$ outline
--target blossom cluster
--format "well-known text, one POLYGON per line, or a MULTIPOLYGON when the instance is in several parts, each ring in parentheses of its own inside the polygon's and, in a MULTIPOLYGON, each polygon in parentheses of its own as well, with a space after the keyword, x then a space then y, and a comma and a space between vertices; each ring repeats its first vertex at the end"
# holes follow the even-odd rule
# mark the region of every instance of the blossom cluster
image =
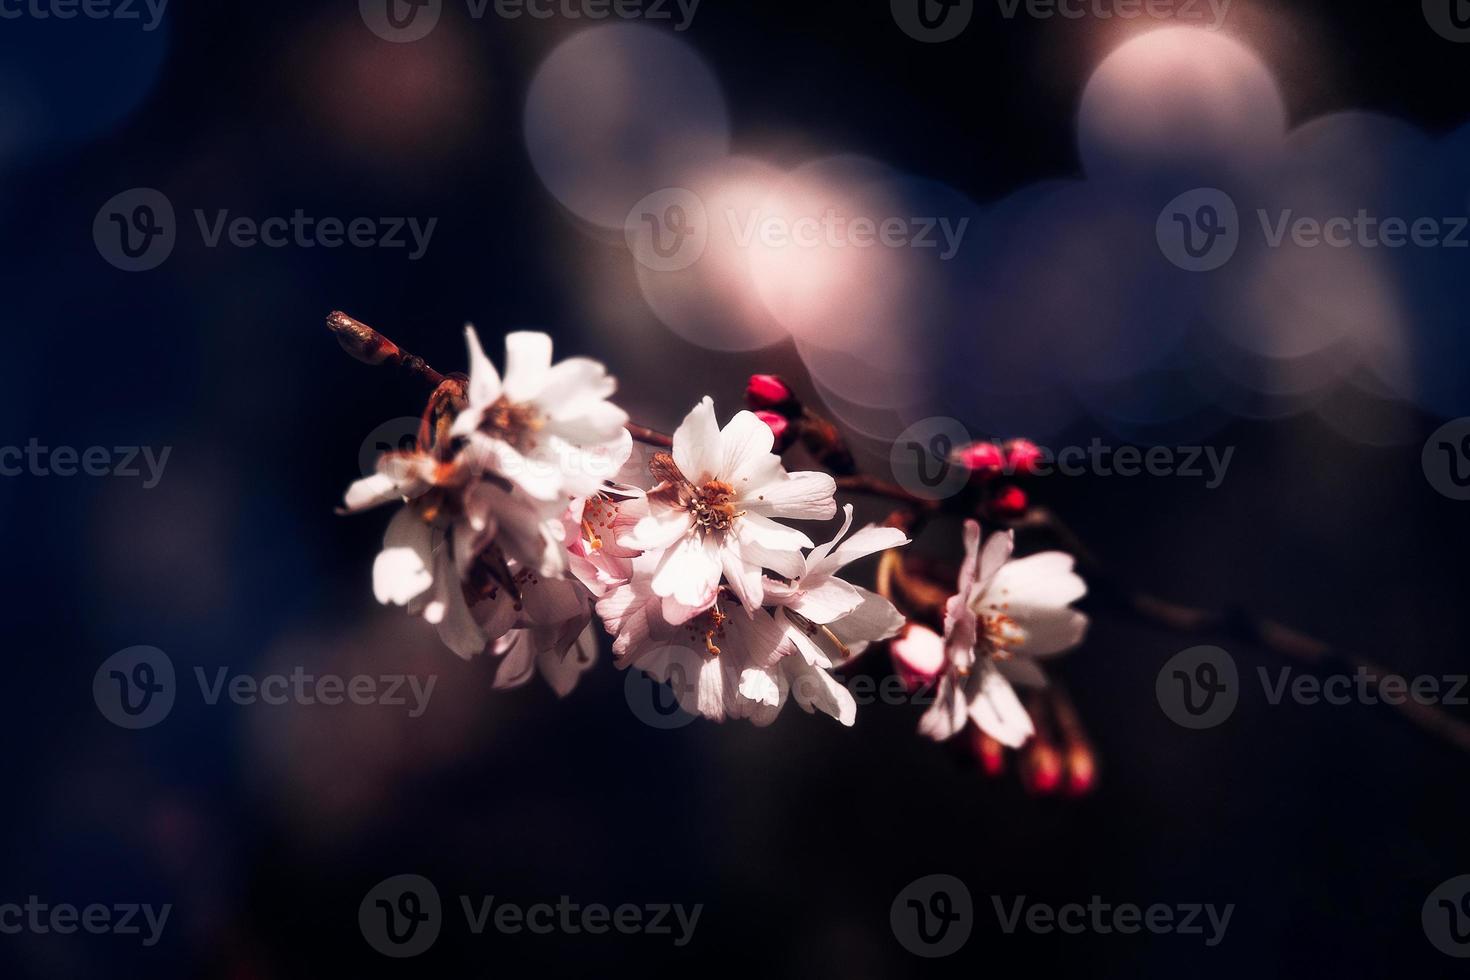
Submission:
POLYGON ((701 399, 658 452, 635 451, 626 413, 612 401, 617 385, 601 363, 581 357, 553 363, 551 338, 538 332, 508 334, 503 375, 485 353, 473 328, 466 329, 471 371, 426 418, 414 449, 384 454, 374 473, 348 488, 346 512, 398 502, 372 571, 375 596, 427 620, 459 657, 496 657, 495 686, 518 687, 538 671, 559 695, 567 695, 597 658, 596 618, 611 635, 616 664, 669 683, 684 710, 712 719, 741 718, 768 725, 788 700, 852 726, 857 711, 854 697, 833 673, 875 643, 889 640, 903 676, 934 689, 937 697, 920 730, 939 740, 957 733, 969 720, 1006 745, 1020 745, 1032 728, 1008 682, 1037 682, 1035 659, 1079 643, 1087 620, 1068 605, 1084 591, 1065 556, 1053 552, 1010 563, 1010 532, 996 532, 981 551, 979 525, 967 524, 965 568, 944 616, 945 636, 908 621, 889 599, 841 577, 845 565, 910 543, 903 529, 869 524, 853 532, 853 508, 846 504, 837 534, 818 544, 793 522, 831 521, 839 515, 834 477, 822 471, 788 472, 777 450, 789 444, 778 392, 767 391, 766 409, 738 412, 721 427, 711 398, 701 399))

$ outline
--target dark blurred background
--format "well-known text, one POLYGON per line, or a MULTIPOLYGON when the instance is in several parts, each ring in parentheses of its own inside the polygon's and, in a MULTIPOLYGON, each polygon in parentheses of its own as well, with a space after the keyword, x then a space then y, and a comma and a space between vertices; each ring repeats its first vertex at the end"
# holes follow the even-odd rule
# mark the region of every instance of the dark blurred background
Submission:
MULTIPOLYGON (((1116 50, 1169 24, 1154 18, 1032 16, 982 1, 958 38, 929 44, 907 35, 887 2, 702 2, 685 31, 669 20, 622 24, 553 54, 589 20, 473 17, 453 1, 422 40, 386 41, 351 0, 274 5, 174 1, 159 21, 40 17, 16 4, 0 20, 0 282, 5 340, 0 402, 4 446, 172 447, 161 479, 22 475, 0 479, 9 622, 0 901, 173 904, 158 945, 118 935, 0 935, 0 974, 18 977, 206 977, 581 975, 625 970, 877 977, 993 971, 1152 977, 1449 975, 1419 920, 1429 892, 1470 867, 1464 756, 1383 706, 1269 705, 1256 685, 1226 725, 1197 733, 1173 725, 1154 699, 1158 668, 1195 639, 1143 627, 1099 601, 1087 644, 1057 664, 1098 750, 1099 785, 1083 799, 1028 795, 1014 775, 987 780, 964 754, 917 738, 918 706, 864 706, 852 730, 789 707, 771 729, 699 722, 667 732, 640 721, 607 657, 561 702, 543 683, 492 692, 493 664, 457 660, 424 623, 373 602, 370 571, 387 515, 335 516, 371 432, 423 407, 413 382, 345 358, 321 322, 341 307, 446 371, 464 369, 462 324, 475 322, 494 356, 507 328, 547 329, 561 352, 606 360, 634 417, 668 429, 706 392, 728 416, 751 370, 782 372, 847 425, 867 467, 882 475, 893 436, 920 418, 952 415, 977 435, 1235 448, 1226 479, 1049 477, 1030 484, 1129 584, 1201 606, 1243 603, 1409 675, 1464 673, 1465 504, 1436 491, 1420 462, 1426 437, 1470 406, 1463 322, 1466 250, 1263 249, 1251 211, 1463 217, 1470 188, 1470 47, 1436 30, 1420 5, 1234 2, 1220 27, 1116 50), (861 185, 902 214, 971 219, 954 260, 851 269, 768 261, 756 286, 725 271, 673 283, 638 266, 619 223, 638 198, 680 181, 715 186, 731 153, 757 188, 797 197, 861 185), (469 935, 455 897, 705 905, 691 944, 654 936, 469 935), (194 671, 437 675, 430 708, 206 705, 192 682, 194 671), (989 896, 1052 902, 1235 903, 1227 937, 1004 934, 989 896), (210 216, 437 219, 427 248, 207 246, 193 211, 210 216), (377 881, 409 872, 432 879, 450 918, 432 951, 402 963, 378 956, 359 932, 358 905, 377 881), (890 929, 890 903, 911 880, 938 872, 961 878, 976 900, 975 931, 962 951, 941 961, 913 957, 890 929), (1155 241, 1155 217, 1175 196, 1204 185, 1228 193, 1242 214, 1241 251, 1218 273, 1180 270, 1155 241), (182 678, 174 711, 157 727, 126 732, 99 713, 90 685, 105 658, 135 644, 165 650, 182 678), (174 249, 155 269, 131 272, 105 242, 109 201, 138 187, 159 190, 176 212, 174 249)), ((1283 665, 1265 651, 1225 640, 1245 676, 1283 665)), ((861 669, 889 673, 879 650, 861 669)))

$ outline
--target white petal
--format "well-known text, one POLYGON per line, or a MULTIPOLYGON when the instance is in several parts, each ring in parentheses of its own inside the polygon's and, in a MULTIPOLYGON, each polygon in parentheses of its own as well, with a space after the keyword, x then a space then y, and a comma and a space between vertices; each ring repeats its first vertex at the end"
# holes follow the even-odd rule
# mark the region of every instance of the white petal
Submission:
POLYGON ((825 520, 831 519, 836 513, 835 491, 836 487, 834 478, 828 474, 812 471, 805 471, 790 474, 742 493, 742 505, 751 513, 778 518, 825 520))
POLYGON ((530 331, 518 331, 506 335, 506 367, 504 385, 504 396, 514 403, 530 403, 540 393, 547 382, 551 366, 552 350, 552 339, 545 333, 530 331))
POLYGON ((344 504, 346 510, 354 512, 374 507, 401 498, 397 482, 387 475, 379 473, 356 481, 350 485, 345 495, 344 504))
POLYGON ((760 568, 768 568, 785 578, 794 579, 801 577, 807 566, 799 549, 811 546, 810 538, 800 532, 776 523, 765 517, 747 513, 736 521, 735 529, 742 553, 748 562, 760 568))
POLYGON ((690 534, 667 550, 652 583, 654 592, 659 595, 673 597, 686 606, 695 606, 712 599, 719 582, 722 569, 718 544, 712 535, 703 538, 690 534))
POLYGON ((712 399, 706 397, 693 408, 673 434, 673 457, 678 468, 691 483, 699 484, 716 477, 722 458, 722 441, 715 417, 712 399))
POLYGON ((749 411, 740 411, 721 430, 722 453, 718 471, 722 479, 731 484, 738 493, 743 493, 747 486, 756 486, 774 479, 780 468, 779 458, 772 453, 774 436, 770 427, 749 411))
POLYGON ((760 608, 764 601, 763 583, 759 565, 748 563, 742 555, 738 541, 727 538, 720 550, 721 563, 726 581, 746 609, 753 610, 760 608))
POLYGON ((645 551, 654 551, 672 546, 691 532, 693 522, 687 509, 659 508, 640 520, 635 526, 632 532, 619 538, 618 543, 627 547, 645 551))
POLYGON ((403 508, 391 521, 385 535, 383 548, 375 560, 373 570, 374 594, 379 602, 385 604, 404 605, 427 592, 433 583, 432 528, 409 508, 403 508))
POLYGON ((872 554, 909 544, 909 540, 902 530, 890 527, 869 525, 858 531, 834 550, 829 558, 817 567, 817 563, 809 560, 809 566, 829 574, 852 562, 872 554))
POLYGON ((565 697, 573 690, 582 673, 590 669, 595 664, 597 649, 596 632, 589 626, 581 631, 575 643, 570 647, 558 653, 546 652, 537 658, 537 667, 559 697, 565 697))
POLYGON ((467 394, 471 406, 480 407, 488 406, 499 398, 502 390, 501 379, 493 364, 485 354, 473 326, 466 325, 466 338, 469 351, 470 377, 467 394))
POLYGON ((971 676, 969 685, 970 691, 969 716, 981 730, 1006 746, 1016 749, 1034 734, 1033 723, 1010 684, 988 661, 981 664, 976 675, 971 676))
POLYGON ((772 672, 764 669, 748 668, 742 671, 739 688, 740 695, 748 700, 771 706, 780 706, 780 688, 772 672))
POLYGON ((784 667, 790 674, 790 694, 806 712, 821 711, 836 719, 845 726, 851 727, 855 722, 857 706, 852 693, 843 685, 825 671, 808 664, 800 658, 790 658, 782 662, 784 667))
POLYGON ((966 723, 966 703, 961 689, 953 683, 952 675, 945 674, 940 680, 934 691, 935 701, 920 719, 919 733, 936 741, 943 741, 958 733, 966 723))
POLYGON ((993 533, 987 540, 979 558, 975 586, 975 595, 983 594, 1010 559, 1014 551, 1015 537, 1014 530, 993 533))
POLYGON ((502 659, 497 667, 492 686, 499 691, 524 685, 531 678, 535 661, 535 654, 530 636, 531 630, 522 629, 511 631, 496 644, 496 652, 502 655, 502 659))
POLYGON ((815 623, 827 625, 855 611, 863 602, 863 594, 854 586, 838 578, 827 578, 817 588, 799 591, 789 605, 799 613, 815 623))
POLYGON ((897 635, 907 622, 905 617, 886 598, 860 587, 856 587, 862 598, 861 604, 854 610, 828 626, 849 648, 861 643, 881 641, 897 635))

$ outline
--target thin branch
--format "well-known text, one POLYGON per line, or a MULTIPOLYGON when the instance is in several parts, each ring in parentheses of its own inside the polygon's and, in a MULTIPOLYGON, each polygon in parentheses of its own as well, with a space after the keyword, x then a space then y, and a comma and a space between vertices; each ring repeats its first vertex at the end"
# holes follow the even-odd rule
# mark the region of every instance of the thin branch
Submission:
POLYGON ((420 357, 409 353, 371 327, 340 311, 334 311, 325 318, 327 326, 336 336, 342 348, 355 358, 370 365, 388 363, 423 381, 428 388, 438 389, 446 377, 432 368, 420 357))

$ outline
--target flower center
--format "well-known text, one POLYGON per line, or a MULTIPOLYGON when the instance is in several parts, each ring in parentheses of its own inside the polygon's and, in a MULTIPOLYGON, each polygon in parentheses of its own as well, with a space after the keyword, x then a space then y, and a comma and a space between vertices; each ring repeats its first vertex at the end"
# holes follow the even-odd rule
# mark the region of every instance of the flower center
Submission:
POLYGON ((689 511, 696 527, 702 531, 725 532, 744 512, 736 510, 736 491, 730 484, 716 479, 709 480, 700 486, 695 486, 678 468, 669 454, 659 452, 650 460, 649 470, 660 483, 649 494, 650 500, 658 500, 670 506, 685 508, 689 511))
POLYGON ((721 651, 715 640, 723 641, 725 633, 725 625, 730 618, 720 611, 718 606, 714 606, 683 624, 691 639, 703 643, 708 654, 713 657, 718 657, 721 651))
POLYGON ((530 405, 512 402, 502 396, 486 409, 482 417, 481 430, 504 441, 519 450, 534 448, 536 433, 544 426, 544 421, 538 411, 530 405))
POLYGON ((711 480, 696 489, 688 505, 696 525, 701 528, 718 532, 725 532, 741 513, 737 512, 733 502, 735 491, 729 484, 716 480, 711 480))
POLYGON ((1025 632, 1013 618, 1004 612, 996 612, 979 614, 978 621, 980 629, 992 648, 993 659, 1003 660, 1012 657, 1012 648, 1024 644, 1027 638, 1025 632))

